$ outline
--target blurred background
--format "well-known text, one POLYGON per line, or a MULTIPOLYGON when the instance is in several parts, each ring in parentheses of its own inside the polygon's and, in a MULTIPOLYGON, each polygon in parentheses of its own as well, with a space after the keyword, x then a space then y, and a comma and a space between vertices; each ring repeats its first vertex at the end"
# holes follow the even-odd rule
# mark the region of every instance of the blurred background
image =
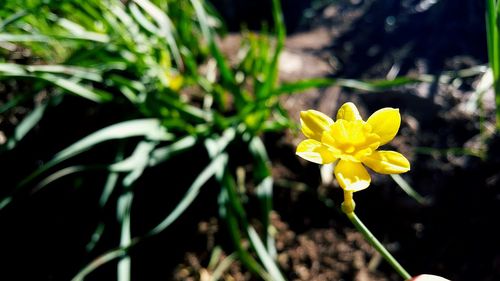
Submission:
POLYGON ((500 6, 497 0, 380 0, 252 0, 84 0, 4 0, 0 6, 0 250, 1 280, 350 280, 363 281, 402 280, 340 212, 342 192, 328 167, 305 162, 294 155, 297 144, 305 138, 300 131, 299 112, 313 108, 333 117, 344 102, 355 102, 364 118, 382 107, 400 108, 402 123, 398 136, 385 148, 403 153, 411 162, 411 172, 396 177, 372 174, 372 185, 356 195, 357 214, 412 275, 431 273, 453 280, 500 280, 500 234, 497 224, 500 207, 498 132, 500 89, 500 6))

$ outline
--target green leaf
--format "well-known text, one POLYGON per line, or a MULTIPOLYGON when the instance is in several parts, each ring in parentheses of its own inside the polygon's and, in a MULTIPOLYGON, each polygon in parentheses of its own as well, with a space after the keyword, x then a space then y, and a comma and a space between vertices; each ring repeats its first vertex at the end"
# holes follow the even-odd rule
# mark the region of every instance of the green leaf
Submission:
MULTIPOLYGON (((215 269, 213 269, 209 281, 215 281, 222 280, 222 276, 225 271, 235 262, 236 254, 232 253, 221 261, 215 269)), ((211 269, 209 266, 209 270, 211 269)), ((220 248, 215 248, 218 249, 220 248)))
POLYGON ((80 40, 86 40, 104 43, 109 43, 110 39, 106 34, 99 33, 86 30, 84 27, 75 22, 69 20, 65 18, 60 18, 56 21, 58 25, 64 28, 70 33, 72 38, 76 37, 80 40))
POLYGON ((273 91, 273 95, 289 94, 300 93, 308 89, 325 87, 338 86, 360 90, 371 92, 377 92, 388 89, 405 85, 421 82, 425 79, 423 78, 399 77, 392 80, 378 80, 366 81, 351 79, 344 79, 340 78, 336 79, 322 78, 307 79, 289 83, 285 83, 273 91))
POLYGON ((121 139, 141 136, 150 140, 161 141, 165 141, 173 139, 173 135, 166 132, 165 128, 161 126, 160 120, 153 118, 148 119, 139 119, 121 122, 101 129, 89 135, 60 152, 56 154, 54 158, 50 163, 56 164, 89 149, 97 144, 105 141, 121 139))
POLYGON ((99 93, 95 91, 90 90, 74 81, 56 76, 48 73, 44 73, 35 77, 37 77, 52 83, 68 91, 69 92, 90 100, 97 102, 102 102, 106 101, 111 100, 112 96, 106 93, 102 92, 99 93))
POLYGON ((155 166, 169 159, 173 156, 177 154, 187 150, 193 147, 196 143, 197 139, 193 136, 187 136, 167 146, 155 149, 151 154, 149 161, 149 166, 155 166))
POLYGON ((273 91, 273 95, 289 94, 293 93, 302 92, 309 89, 316 88, 326 87, 331 86, 335 84, 335 80, 324 78, 319 78, 317 79, 310 79, 287 83, 282 84, 281 86, 273 91))
POLYGON ((250 226, 246 229, 251 242, 259 258, 263 264, 267 271, 271 276, 273 281, 284 281, 286 280, 283 276, 278 267, 276 263, 270 254, 267 250, 254 228, 250 226))
POLYGON ((368 85, 370 85, 365 87, 381 90, 393 88, 411 84, 417 83, 422 81, 422 79, 418 77, 414 78, 415 77, 408 77, 402 76, 400 77, 396 77, 395 79, 387 80, 377 80, 365 81, 368 85))
MULTIPOLYGON (((104 208, 108 202, 111 195, 115 189, 117 185, 119 177, 119 173, 115 172, 110 172, 107 178, 104 186, 102 192, 101 196, 99 200, 99 207, 104 208)), ((87 243, 86 248, 87 252, 91 252, 95 248, 97 244, 100 240, 105 229, 106 224, 102 221, 100 221, 97 226, 93 233, 89 242, 87 243)), ((115 159, 117 161, 123 160, 123 150, 121 146, 115 159)))
POLYGON ((43 179, 30 191, 30 195, 32 195, 38 192, 43 189, 47 186, 55 181, 67 176, 73 174, 96 169, 96 167, 94 166, 77 165, 75 166, 66 167, 57 171, 43 179))
POLYGON ((147 234, 148 236, 157 234, 163 231, 173 223, 190 205, 198 195, 201 188, 212 177, 227 165, 227 154, 223 153, 215 157, 207 167, 197 176, 195 180, 189 188, 184 196, 174 209, 166 218, 147 234))
POLYGON ((222 82, 225 86, 229 88, 235 99, 235 103, 238 108, 242 107, 246 102, 240 88, 237 84, 235 77, 235 75, 229 66, 222 53, 217 45, 215 41, 215 36, 212 31, 209 23, 207 14, 200 0, 190 0, 193 6, 197 15, 203 35, 205 39, 208 43, 210 52, 216 61, 222 78, 222 82))
POLYGON ((240 207, 234 205, 236 203, 231 193, 234 193, 235 185, 234 181, 226 170, 225 170, 222 177, 218 179, 222 187, 218 200, 219 202, 219 211, 220 215, 225 221, 233 244, 237 251, 239 259, 244 266, 254 273, 260 276, 263 280, 270 281, 274 281, 271 277, 254 258, 242 244, 243 238, 238 221, 239 221, 244 225, 244 229, 248 227, 248 223, 239 210, 240 207))
POLYGON ((205 146, 207 150, 210 157, 212 158, 221 153, 222 153, 230 142, 233 141, 236 135, 236 131, 234 128, 230 127, 224 131, 221 137, 217 138, 207 138, 205 141, 205 146))
MULTIPOLYGON (((178 67, 181 68, 183 67, 182 57, 181 56, 174 35, 174 27, 172 23, 167 14, 164 13, 164 12, 151 2, 147 0, 132 0, 143 9, 157 22, 159 35, 165 38, 171 51, 175 61, 178 67)), ((141 23, 141 21, 138 22, 141 23)))
MULTIPOLYGON (((132 156, 121 162, 122 166, 129 166, 130 173, 124 178, 122 183, 125 188, 129 188, 142 174, 144 170, 148 167, 150 156, 157 144, 157 141, 141 141, 136 147, 135 151, 133 152, 132 156)), ((111 168, 116 167, 117 164, 113 164, 111 168)))
POLYGON ((50 42, 62 40, 79 41, 90 41, 100 43, 109 43, 109 37, 103 34, 93 33, 88 32, 83 34, 75 35, 51 35, 29 34, 18 34, 0 33, 0 42, 50 42))
POLYGON ((9 100, 4 104, 0 105, 0 114, 2 114, 10 109, 15 107, 22 102, 28 99, 28 97, 31 97, 31 94, 16 94, 13 98, 9 100))
POLYGON ((420 195, 417 191, 413 189, 401 175, 397 174, 390 174, 391 177, 406 194, 411 197, 419 203, 423 205, 425 205, 429 204, 429 200, 420 195))
POLYGON ((49 103, 44 103, 39 105, 22 120, 22 122, 17 125, 14 131, 14 134, 8 141, 5 145, 6 150, 12 150, 16 146, 19 141, 21 141, 28 132, 35 127, 42 118, 47 107, 49 103))
POLYGON ((260 202, 262 217, 261 219, 265 235, 267 250, 272 257, 276 257, 277 253, 275 246, 274 238, 272 236, 269 232, 271 226, 270 221, 270 215, 272 211, 273 195, 273 180, 270 169, 270 161, 267 154, 266 148, 259 137, 254 137, 249 144, 249 149, 254 161, 254 178, 257 183, 256 192, 260 202))
POLYGON ((101 221, 97 226, 94 231, 89 242, 87 244, 85 248, 86 248, 87 253, 88 253, 95 249, 96 246, 100 240, 102 236, 106 227, 106 225, 105 223, 101 221))
POLYGON ((23 186, 39 175, 61 162, 77 155, 92 148, 93 146, 106 141, 136 137, 143 137, 151 140, 162 141, 173 139, 173 135, 167 133, 164 127, 162 127, 158 119, 138 119, 123 122, 112 125, 97 131, 91 134, 63 150, 56 154, 53 159, 32 174, 19 184, 19 186, 23 186))
POLYGON ((486 24, 487 42, 489 63, 493 73, 493 86, 495 94, 496 110, 496 125, 497 131, 500 131, 500 8, 500 4, 495 0, 486 0, 486 24))
POLYGON ((26 10, 21 10, 11 15, 4 20, 0 22, 0 31, 2 31, 9 25, 15 22, 20 19, 29 14, 30 13, 26 10))
POLYGON ((35 75, 41 73, 48 73, 69 75, 75 78, 83 79, 96 82, 102 82, 102 73, 94 68, 87 68, 75 66, 61 65, 23 65, 11 63, 0 63, 0 76, 5 75, 14 76, 18 75, 22 76, 27 75, 32 73, 35 75))
POLYGON ((112 250, 102 255, 101 255, 83 268, 83 269, 79 271, 77 275, 70 280, 72 281, 83 281, 88 274, 89 274, 104 264, 105 264, 118 258, 120 258, 126 256, 127 254, 128 249, 120 249, 122 248, 118 249, 112 250))
MULTIPOLYGON (((115 189, 117 185, 119 174, 118 172, 110 171, 106 180, 101 196, 99 200, 99 207, 104 208, 108 202, 111 195, 115 189)), ((115 163, 117 163, 123 160, 124 156, 123 147, 123 145, 119 145, 117 154, 115 158, 115 163)))
POLYGON ((92 90, 74 81, 80 79, 76 76, 71 79, 66 78, 47 72, 50 71, 72 71, 79 75, 84 75, 88 79, 100 81, 100 77, 90 73, 85 73, 82 71, 76 72, 76 69, 64 68, 60 67, 56 70, 53 65, 52 68, 44 68, 40 66, 37 67, 29 66, 24 67, 16 64, 0 64, 0 78, 5 77, 36 78, 49 82, 69 92, 87 99, 98 103, 111 100, 112 96, 104 91, 92 90))
POLYGON ((335 80, 335 85, 341 86, 343 87, 366 91, 369 92, 377 92, 394 87, 414 83, 419 81, 417 80, 409 79, 397 78, 393 80, 384 80, 364 81, 352 79, 339 79, 341 78, 335 80))
MULTIPOLYGON (((120 234, 120 246, 123 247, 129 246, 132 241, 131 228, 131 210, 134 193, 131 190, 122 194, 118 200, 117 209, 117 217, 118 221, 121 225, 120 234)), ((117 281, 130 281, 131 275, 131 259, 129 255, 127 255, 122 257, 118 263, 117 276, 117 281)))
POLYGON ((278 63, 280 54, 284 46, 286 34, 286 32, 280 0, 272 0, 272 9, 273 19, 275 24, 277 43, 272 56, 271 61, 264 65, 264 82, 262 86, 258 90, 256 94, 258 99, 266 99, 272 95, 272 89, 277 80, 278 76, 278 63))

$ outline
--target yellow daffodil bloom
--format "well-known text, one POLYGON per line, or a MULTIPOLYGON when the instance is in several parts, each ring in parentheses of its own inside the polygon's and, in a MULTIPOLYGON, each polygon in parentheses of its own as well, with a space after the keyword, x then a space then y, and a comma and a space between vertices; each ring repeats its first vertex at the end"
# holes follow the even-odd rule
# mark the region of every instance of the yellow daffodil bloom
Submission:
POLYGON ((370 116, 367 121, 363 121, 354 103, 349 102, 342 105, 337 114, 337 120, 333 121, 330 117, 318 111, 312 110, 303 111, 299 114, 303 134, 308 138, 300 143, 295 154, 309 161, 320 164, 327 164, 337 162, 334 172, 336 178, 342 188, 349 193, 365 189, 370 185, 371 178, 365 167, 366 166, 378 173, 385 174, 400 174, 410 170, 410 162, 400 153, 394 151, 376 150, 381 146, 392 140, 399 129, 401 121, 399 110, 392 108, 384 108, 377 111, 370 116))

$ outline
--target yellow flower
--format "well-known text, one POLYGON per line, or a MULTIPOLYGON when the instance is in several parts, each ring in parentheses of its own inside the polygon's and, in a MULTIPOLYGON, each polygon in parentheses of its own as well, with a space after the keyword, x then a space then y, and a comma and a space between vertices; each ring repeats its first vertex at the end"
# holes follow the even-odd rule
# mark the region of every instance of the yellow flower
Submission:
POLYGON ((367 121, 363 121, 354 103, 349 102, 342 105, 337 114, 337 121, 333 120, 321 112, 313 110, 301 111, 300 118, 303 134, 308 138, 300 143, 295 154, 309 161, 320 164, 327 164, 337 162, 334 170, 334 174, 340 185, 345 191, 353 192, 368 188, 371 178, 365 167, 366 166, 378 173, 385 174, 397 174, 409 171, 410 163, 402 154, 392 151, 376 150, 381 146, 391 141, 399 130, 401 119, 398 109, 390 108, 384 108, 377 111, 370 116, 367 121))

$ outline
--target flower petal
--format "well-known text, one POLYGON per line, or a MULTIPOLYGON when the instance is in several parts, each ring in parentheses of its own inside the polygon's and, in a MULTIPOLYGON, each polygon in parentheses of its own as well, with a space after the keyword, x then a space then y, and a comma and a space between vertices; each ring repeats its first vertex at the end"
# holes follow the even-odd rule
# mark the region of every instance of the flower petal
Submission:
POLYGON ((433 275, 424 274, 414 277, 408 281, 451 281, 449 280, 439 276, 433 275))
POLYGON ((334 173, 338 182, 343 189, 349 191, 353 191, 353 192, 365 189, 370 185, 371 178, 366 169, 362 164, 346 160, 340 160, 334 169, 334 173))
POLYGON ((337 158, 334 157, 333 153, 328 150, 328 148, 323 145, 319 142, 312 139, 308 139, 301 142, 297 147, 296 154, 302 158, 309 161, 319 164, 326 164, 334 162, 337 158))
POLYGON ((406 172, 410 170, 410 164, 408 160, 401 154, 397 152, 393 151, 375 151, 370 155, 363 158, 362 161, 364 164, 374 171, 381 174, 398 174, 406 172))
POLYGON ((301 111, 300 116, 301 128, 304 135, 309 138, 314 140, 321 141, 321 136, 322 138, 323 131, 329 130, 330 125, 334 123, 332 119, 326 115, 318 111, 314 110, 309 110, 305 111, 301 111))
POLYGON ((383 108, 373 113, 366 122, 372 126, 372 132, 380 136, 380 145, 385 144, 392 140, 397 133, 399 129, 401 121, 401 117, 398 109, 392 108, 383 108))
POLYGON ((337 120, 342 119, 349 121, 359 120, 363 120, 362 119, 357 108, 354 103, 350 102, 348 102, 343 104, 340 108, 337 113, 337 120))

